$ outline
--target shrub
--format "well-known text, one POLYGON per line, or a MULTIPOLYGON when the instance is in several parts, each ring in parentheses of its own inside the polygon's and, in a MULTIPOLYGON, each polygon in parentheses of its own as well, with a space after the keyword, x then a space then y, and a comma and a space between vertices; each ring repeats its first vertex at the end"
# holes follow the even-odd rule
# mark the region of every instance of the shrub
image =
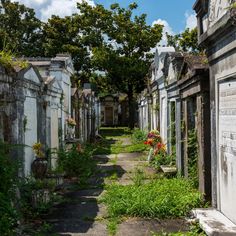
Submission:
POLYGON ((160 166, 163 165, 171 165, 175 163, 175 156, 173 155, 166 155, 168 154, 164 151, 159 151, 158 154, 156 154, 153 158, 152 162, 151 163, 152 166, 158 169, 160 169, 160 166))
POLYGON ((11 159, 9 154, 13 146, 8 145, 0 141, 0 197, 0 235, 12 235, 13 233, 14 227, 16 226, 18 217, 18 212, 16 208, 14 207, 13 202, 15 202, 15 199, 14 188, 16 184, 17 180, 17 170, 18 166, 17 162, 16 162, 11 159))
POLYGON ((147 132, 139 129, 135 129, 133 132, 132 137, 133 142, 136 142, 145 141, 147 137, 147 132))
POLYGON ((107 187, 107 192, 102 200, 108 207, 108 213, 111 218, 122 216, 147 217, 157 217, 161 218, 178 217, 185 216, 191 209, 196 207, 200 207, 203 202, 201 194, 195 189, 193 188, 192 183, 184 179, 177 178, 173 179, 160 179, 144 185, 138 185, 120 186, 116 184, 113 184, 107 187))
POLYGON ((46 213, 53 204, 54 201, 57 197, 57 195, 53 193, 53 192, 55 188, 56 184, 54 180, 46 179, 41 180, 32 178, 28 177, 30 178, 25 178, 21 180, 19 187, 20 187, 21 199, 20 205, 21 208, 21 212, 24 219, 33 219, 37 217, 42 213, 46 213), (46 189, 48 192, 47 196, 43 194, 46 189), (33 197, 35 197, 34 201, 33 197))
POLYGON ((60 150, 58 154, 59 159, 58 160, 58 169, 63 170, 69 178, 70 177, 87 177, 91 175, 95 166, 95 164, 92 157, 92 152, 91 148, 87 148, 85 147, 84 151, 80 152, 77 149, 76 145, 75 145, 69 150, 60 150))

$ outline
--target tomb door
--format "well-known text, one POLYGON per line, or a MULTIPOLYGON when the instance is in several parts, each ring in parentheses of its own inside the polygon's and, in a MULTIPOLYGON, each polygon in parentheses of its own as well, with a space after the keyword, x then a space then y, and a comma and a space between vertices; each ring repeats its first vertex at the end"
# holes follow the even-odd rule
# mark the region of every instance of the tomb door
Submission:
POLYGON ((106 125, 113 125, 113 107, 105 107, 105 119, 106 125))

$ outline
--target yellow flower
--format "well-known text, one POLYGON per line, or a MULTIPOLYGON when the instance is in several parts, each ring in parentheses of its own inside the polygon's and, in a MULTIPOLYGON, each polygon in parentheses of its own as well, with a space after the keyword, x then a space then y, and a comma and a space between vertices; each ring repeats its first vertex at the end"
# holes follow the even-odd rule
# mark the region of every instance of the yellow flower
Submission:
POLYGON ((35 143, 32 148, 33 148, 34 152, 36 156, 37 157, 41 158, 45 156, 44 155, 41 149, 42 148, 42 144, 39 142, 37 143, 35 143))

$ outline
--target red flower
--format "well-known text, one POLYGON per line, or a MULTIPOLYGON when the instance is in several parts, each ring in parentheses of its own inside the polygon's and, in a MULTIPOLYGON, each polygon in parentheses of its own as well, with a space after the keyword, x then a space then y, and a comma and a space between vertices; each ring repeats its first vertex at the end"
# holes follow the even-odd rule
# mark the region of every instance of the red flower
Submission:
POLYGON ((157 144, 157 148, 158 150, 161 149, 163 144, 159 142, 157 144))

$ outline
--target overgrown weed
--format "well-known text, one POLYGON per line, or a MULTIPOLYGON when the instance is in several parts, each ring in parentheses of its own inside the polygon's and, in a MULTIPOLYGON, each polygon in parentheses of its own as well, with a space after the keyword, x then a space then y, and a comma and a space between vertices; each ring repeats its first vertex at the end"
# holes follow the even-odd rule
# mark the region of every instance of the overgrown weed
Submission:
POLYGON ((102 200, 108 207, 108 212, 110 217, 118 217, 123 216, 161 218, 181 217, 186 215, 192 208, 199 207, 203 205, 203 200, 202 196, 192 185, 188 180, 182 179, 164 179, 158 180, 158 179, 146 184, 140 185, 135 185, 122 186, 115 184, 106 187, 107 191, 102 200))

